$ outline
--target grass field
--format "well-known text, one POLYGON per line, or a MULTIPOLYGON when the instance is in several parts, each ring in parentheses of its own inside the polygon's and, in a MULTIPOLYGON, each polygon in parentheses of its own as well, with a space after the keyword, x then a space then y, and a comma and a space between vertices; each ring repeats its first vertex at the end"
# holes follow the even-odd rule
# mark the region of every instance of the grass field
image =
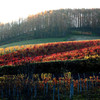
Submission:
POLYGON ((53 42, 66 41, 66 38, 48 38, 46 39, 39 39, 29 40, 17 42, 12 43, 0 46, 0 48, 6 48, 7 47, 19 45, 20 46, 21 45, 34 44, 47 43, 53 42))
POLYGON ((0 46, 0 48, 6 48, 7 47, 19 45, 20 46, 21 45, 34 44, 46 43, 55 42, 68 41, 74 41, 83 40, 87 40, 100 39, 100 36, 93 36, 79 35, 70 35, 72 36, 69 35, 68 37, 60 38, 52 38, 40 39, 36 39, 23 41, 11 43, 3 45, 0 46))

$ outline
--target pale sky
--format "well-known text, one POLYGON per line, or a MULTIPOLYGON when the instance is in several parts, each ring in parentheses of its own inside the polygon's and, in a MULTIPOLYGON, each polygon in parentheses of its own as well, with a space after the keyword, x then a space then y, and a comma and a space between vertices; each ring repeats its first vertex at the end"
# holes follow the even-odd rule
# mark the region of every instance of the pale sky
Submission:
POLYGON ((66 8, 100 8, 100 0, 0 0, 0 22, 6 23, 7 22, 11 22, 12 20, 14 21, 19 19, 20 18, 25 18, 29 16, 27 15, 35 14, 42 11, 55 9, 66 8))

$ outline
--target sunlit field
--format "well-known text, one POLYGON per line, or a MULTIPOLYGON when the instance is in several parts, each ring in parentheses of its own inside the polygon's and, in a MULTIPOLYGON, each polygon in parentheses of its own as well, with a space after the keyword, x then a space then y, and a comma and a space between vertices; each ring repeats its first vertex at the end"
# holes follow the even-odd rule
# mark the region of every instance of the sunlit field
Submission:
POLYGON ((100 58, 100 40, 88 40, 86 41, 76 41, 62 42, 48 43, 33 45, 28 45, 16 46, 4 48, 0 48, 0 55, 1 53, 0 60, 0 64, 1 66, 8 65, 21 65, 27 62, 33 63, 38 62, 56 61, 61 60, 59 61, 66 60, 83 59, 94 58, 100 58))
MULTIPOLYGON (((100 36, 96 36, 90 35, 92 36, 88 36, 82 35, 84 36, 76 35, 68 35, 68 36, 61 38, 62 37, 58 38, 51 38, 37 39, 29 40, 16 42, 10 43, 6 43, 5 45, 1 45, 0 48, 5 48, 9 47, 7 48, 14 46, 18 45, 18 46, 31 44, 35 44, 46 43, 57 42, 70 41, 74 41, 87 40, 91 40, 100 39, 100 36)), ((15 40, 18 38, 14 39, 15 40)))

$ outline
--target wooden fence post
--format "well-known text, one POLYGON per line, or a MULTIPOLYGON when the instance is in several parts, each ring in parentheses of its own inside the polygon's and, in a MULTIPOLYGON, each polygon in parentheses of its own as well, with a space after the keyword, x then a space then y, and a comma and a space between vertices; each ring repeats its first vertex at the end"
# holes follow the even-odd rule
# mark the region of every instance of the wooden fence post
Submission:
POLYGON ((88 92, 88 79, 86 82, 86 87, 88 92))
POLYGON ((74 94, 74 84, 72 79, 72 97, 74 94))
POLYGON ((85 83, 83 79, 83 87, 85 93, 85 83))
POLYGON ((78 72, 78 78, 80 81, 80 76, 78 72))
POLYGON ((35 82, 34 94, 35 99, 36 99, 37 93, 37 84, 35 82))
POLYGON ((3 90, 3 88, 1 88, 1 100, 3 100, 4 95, 3 90))
POLYGON ((46 84, 46 97, 48 93, 48 81, 46 84))
POLYGON ((79 93, 79 79, 78 82, 77 89, 78 95, 79 93))
POLYGON ((5 94, 7 98, 7 93, 8 95, 7 90, 7 86, 5 86, 5 94))
POLYGON ((15 86, 14 84, 13 91, 13 97, 15 97, 15 86))
POLYGON ((9 98, 11 94, 10 86, 9 84, 9 98))
POLYGON ((31 100, 33 100, 33 87, 31 85, 31 100))
POLYGON ((53 100, 54 100, 55 90, 55 84, 54 82, 53 89, 53 100))
POLYGON ((80 94, 82 91, 82 83, 80 78, 80 94))
POLYGON ((27 85, 28 90, 27 91, 28 97, 29 95, 30 90, 29 89, 29 85, 27 85))
POLYGON ((17 100, 19 100, 19 91, 17 86, 17 100))
POLYGON ((58 84, 58 100, 60 100, 60 96, 59 89, 59 82, 58 84))
POLYGON ((45 95, 45 81, 44 83, 44 97, 45 95))
POLYGON ((71 100, 74 94, 74 91, 73 80, 72 80, 70 84, 70 98, 71 100))

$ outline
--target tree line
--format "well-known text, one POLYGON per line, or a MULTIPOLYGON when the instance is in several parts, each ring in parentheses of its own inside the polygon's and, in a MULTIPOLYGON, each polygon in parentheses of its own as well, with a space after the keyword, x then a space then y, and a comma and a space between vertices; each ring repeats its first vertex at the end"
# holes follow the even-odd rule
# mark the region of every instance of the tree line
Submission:
POLYGON ((26 38, 30 39, 39 38, 58 37, 64 37, 68 35, 68 33, 72 31, 72 30, 76 30, 87 31, 94 32, 99 34, 100 28, 100 9, 61 9, 57 10, 52 10, 46 11, 33 15, 28 16, 26 19, 19 18, 19 21, 15 21, 10 23, 4 23, 6 24, 0 23, 0 41, 5 41, 5 40, 17 37, 24 36, 29 36, 26 38))

